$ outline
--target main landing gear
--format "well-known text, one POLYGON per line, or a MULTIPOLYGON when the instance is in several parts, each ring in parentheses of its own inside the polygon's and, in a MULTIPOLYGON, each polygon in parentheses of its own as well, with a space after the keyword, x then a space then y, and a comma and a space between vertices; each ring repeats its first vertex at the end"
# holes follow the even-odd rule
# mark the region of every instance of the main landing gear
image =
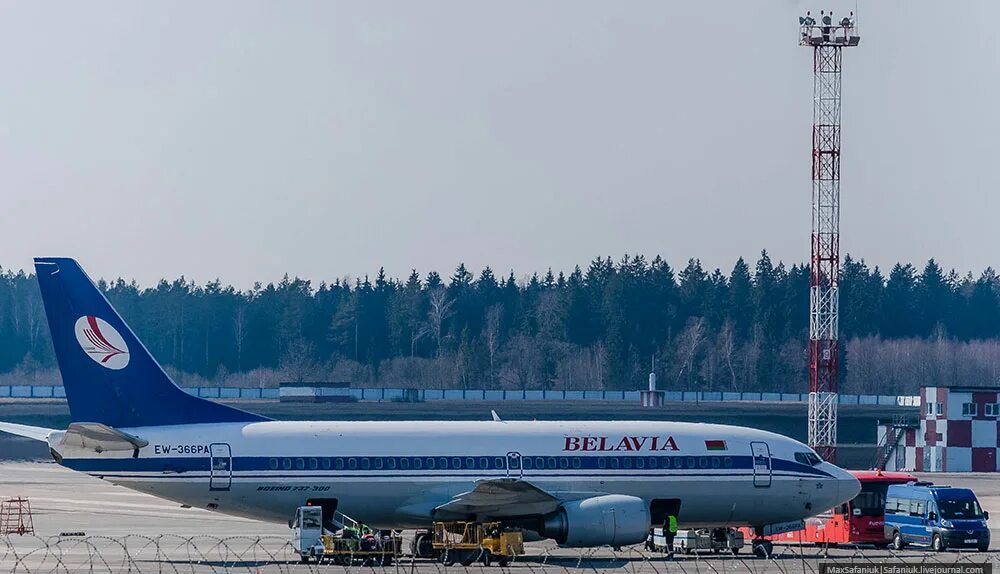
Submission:
POLYGON ((752 541, 752 551, 755 556, 762 558, 770 558, 773 552, 773 544, 768 540, 761 538, 757 538, 752 541))

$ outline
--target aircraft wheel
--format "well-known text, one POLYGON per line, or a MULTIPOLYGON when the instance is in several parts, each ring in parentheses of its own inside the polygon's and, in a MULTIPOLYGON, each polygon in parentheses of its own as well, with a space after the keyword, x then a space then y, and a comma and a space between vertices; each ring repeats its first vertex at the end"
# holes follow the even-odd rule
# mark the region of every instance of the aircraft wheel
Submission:
POLYGON ((773 551, 773 546, 769 540, 761 540, 759 541, 754 541, 753 546, 753 552, 755 556, 762 558, 769 558, 773 551))
POLYGON ((413 553, 416 557, 423 558, 430 558, 435 556, 432 540, 429 534, 419 534, 414 540, 412 548, 413 553))
POLYGON ((490 551, 484 549, 481 559, 482 565, 487 567, 491 565, 492 561, 492 556, 490 551))
POLYGON ((300 558, 300 563, 304 564, 308 564, 309 562, 309 556, 307 555, 301 555, 300 558))
POLYGON ((737 547, 733 547, 730 551, 734 556, 739 554, 740 550, 741 549, 737 547))
POLYGON ((501 567, 505 567, 509 564, 508 563, 509 560, 507 556, 502 556, 498 559, 497 564, 501 567))

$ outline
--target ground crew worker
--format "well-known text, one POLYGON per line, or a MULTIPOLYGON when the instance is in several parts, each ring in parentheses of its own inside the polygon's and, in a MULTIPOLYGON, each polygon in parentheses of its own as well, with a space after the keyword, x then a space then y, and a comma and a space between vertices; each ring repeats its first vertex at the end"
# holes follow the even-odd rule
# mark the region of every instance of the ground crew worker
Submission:
POLYGON ((664 526, 664 534, 666 541, 666 545, 668 550, 668 554, 672 555, 674 547, 674 540, 678 530, 677 519, 673 513, 668 513, 664 526))

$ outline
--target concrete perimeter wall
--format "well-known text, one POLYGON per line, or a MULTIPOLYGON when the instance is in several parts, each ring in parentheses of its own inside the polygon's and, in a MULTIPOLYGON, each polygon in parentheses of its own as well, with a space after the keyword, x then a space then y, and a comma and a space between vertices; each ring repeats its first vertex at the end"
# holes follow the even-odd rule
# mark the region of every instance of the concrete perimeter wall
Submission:
MULTIPOLYGON (((353 388, 348 390, 350 397, 356 400, 391 401, 434 401, 438 400, 493 401, 507 400, 512 401, 568 401, 583 400, 640 402, 640 391, 556 390, 446 390, 433 389, 353 388)), ((664 401, 672 402, 808 402, 808 393, 773 393, 694 391, 664 391, 664 401)), ((246 400, 279 400, 279 388, 192 387, 184 389, 193 395, 211 399, 246 400)), ((49 399, 65 399, 65 392, 62 386, 0 386, 0 398, 49 399)), ((840 404, 863 405, 906 406, 919 407, 919 396, 867 395, 841 394, 839 400, 840 404)))

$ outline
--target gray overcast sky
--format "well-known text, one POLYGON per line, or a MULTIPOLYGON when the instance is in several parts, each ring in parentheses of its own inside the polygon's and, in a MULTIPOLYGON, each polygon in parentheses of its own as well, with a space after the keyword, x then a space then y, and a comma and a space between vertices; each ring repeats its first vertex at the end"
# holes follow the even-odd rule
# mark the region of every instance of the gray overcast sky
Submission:
MULTIPOLYGON (((411 267, 450 273, 461 260, 477 271, 488 264, 500 273, 571 269, 598 254, 661 253, 676 267, 695 256, 728 272, 738 255, 754 260, 761 248, 788 262, 808 260, 811 52, 797 46, 797 15, 831 5, 840 16, 856 2, 752 1, 650 2, 242 2, 21 2, 4 4, 0 16, 0 266, 28 268, 32 255, 75 256, 93 276, 126 276, 147 285, 160 277, 219 278, 241 287, 293 273, 318 281, 375 272, 383 264, 392 276, 405 276, 411 267)), ((845 53, 842 247, 881 266, 900 260, 922 262, 931 257, 962 272, 996 265, 1000 59, 1000 1, 877 0, 861 4, 862 45, 845 53)))

